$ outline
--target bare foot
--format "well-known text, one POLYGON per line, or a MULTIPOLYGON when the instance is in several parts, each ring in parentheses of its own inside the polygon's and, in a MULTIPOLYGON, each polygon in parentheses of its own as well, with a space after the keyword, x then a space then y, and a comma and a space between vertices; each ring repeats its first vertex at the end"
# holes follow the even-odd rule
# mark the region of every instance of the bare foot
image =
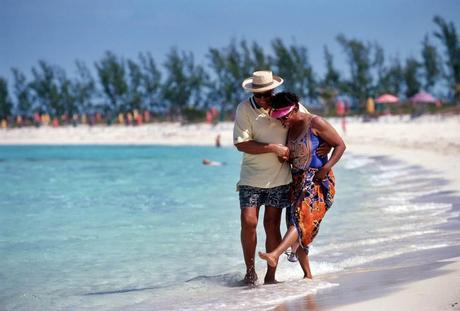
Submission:
POLYGON ((267 253, 259 252, 259 257, 262 259, 266 260, 269 266, 274 267, 276 267, 278 262, 278 258, 274 256, 270 255, 267 253))
POLYGON ((281 283, 282 282, 277 281, 276 279, 272 278, 269 279, 265 278, 264 283, 264 285, 269 285, 281 283))
POLYGON ((256 283, 258 279, 258 277, 255 271, 251 271, 247 273, 242 281, 243 283, 244 284, 250 286, 254 286, 256 283))

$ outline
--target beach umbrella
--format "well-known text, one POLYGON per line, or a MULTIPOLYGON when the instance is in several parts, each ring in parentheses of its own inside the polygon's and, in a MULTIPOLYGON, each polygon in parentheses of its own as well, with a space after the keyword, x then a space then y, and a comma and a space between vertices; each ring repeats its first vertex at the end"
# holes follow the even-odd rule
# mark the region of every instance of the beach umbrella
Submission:
POLYGON ((376 104, 377 103, 395 103, 399 102, 399 98, 398 97, 391 94, 384 94, 375 99, 376 104))
POLYGON ((421 91, 409 99, 413 102, 426 103, 433 103, 438 101, 435 97, 428 93, 423 91, 421 91))

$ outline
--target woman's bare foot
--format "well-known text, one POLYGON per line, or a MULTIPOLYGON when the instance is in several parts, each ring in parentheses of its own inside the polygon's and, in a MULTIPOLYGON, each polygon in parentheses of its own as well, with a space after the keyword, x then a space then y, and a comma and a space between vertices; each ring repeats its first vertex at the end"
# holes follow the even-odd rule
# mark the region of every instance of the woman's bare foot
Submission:
POLYGON ((272 255, 269 254, 271 253, 267 253, 259 252, 259 257, 262 259, 266 260, 269 266, 274 267, 276 267, 278 262, 278 258, 272 255))

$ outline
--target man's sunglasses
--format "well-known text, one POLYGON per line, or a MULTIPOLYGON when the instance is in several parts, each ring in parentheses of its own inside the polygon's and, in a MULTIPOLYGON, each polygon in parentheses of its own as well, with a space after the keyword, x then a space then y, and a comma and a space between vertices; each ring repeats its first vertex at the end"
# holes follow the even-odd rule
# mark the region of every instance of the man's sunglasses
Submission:
POLYGON ((264 93, 253 93, 253 96, 256 98, 268 98, 272 97, 272 92, 266 92, 264 93))

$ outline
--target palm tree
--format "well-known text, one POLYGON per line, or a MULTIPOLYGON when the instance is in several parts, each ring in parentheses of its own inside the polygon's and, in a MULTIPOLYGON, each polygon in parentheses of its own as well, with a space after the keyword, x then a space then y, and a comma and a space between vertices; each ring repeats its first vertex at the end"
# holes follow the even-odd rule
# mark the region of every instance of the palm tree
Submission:
POLYGON ((460 104, 460 41, 458 35, 457 35, 455 26, 453 22, 447 23, 443 18, 439 16, 435 16, 433 20, 435 24, 440 28, 434 34, 441 42, 444 45, 446 58, 446 65, 448 69, 448 73, 447 78, 451 87, 453 91, 455 100, 456 100, 457 104, 460 104))

